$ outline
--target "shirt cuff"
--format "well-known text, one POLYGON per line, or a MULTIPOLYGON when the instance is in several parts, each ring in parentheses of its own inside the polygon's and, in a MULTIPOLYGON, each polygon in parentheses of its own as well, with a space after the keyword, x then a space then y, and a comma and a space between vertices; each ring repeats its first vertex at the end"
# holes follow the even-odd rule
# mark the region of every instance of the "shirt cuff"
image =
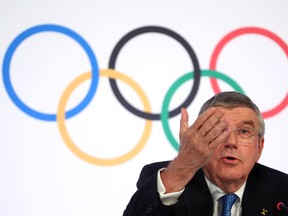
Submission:
POLYGON ((178 199, 183 192, 184 190, 183 188, 182 190, 177 192, 167 193, 165 195, 166 189, 161 179, 160 172, 166 168, 161 168, 163 169, 158 170, 157 179, 157 190, 160 196, 160 199, 164 205, 172 205, 178 202, 178 199))

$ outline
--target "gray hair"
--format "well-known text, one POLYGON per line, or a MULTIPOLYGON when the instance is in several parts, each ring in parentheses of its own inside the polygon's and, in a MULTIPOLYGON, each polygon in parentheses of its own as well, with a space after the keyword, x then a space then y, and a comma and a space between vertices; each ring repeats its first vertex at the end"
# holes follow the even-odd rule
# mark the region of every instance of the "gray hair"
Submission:
POLYGON ((247 107, 251 109, 255 112, 258 119, 260 125, 259 132, 259 136, 263 138, 265 131, 265 124, 263 118, 259 109, 253 101, 247 96, 243 94, 237 92, 231 91, 227 91, 229 92, 222 92, 215 95, 204 103, 202 106, 200 110, 199 115, 206 110, 211 107, 219 106, 229 108, 243 107, 247 107))

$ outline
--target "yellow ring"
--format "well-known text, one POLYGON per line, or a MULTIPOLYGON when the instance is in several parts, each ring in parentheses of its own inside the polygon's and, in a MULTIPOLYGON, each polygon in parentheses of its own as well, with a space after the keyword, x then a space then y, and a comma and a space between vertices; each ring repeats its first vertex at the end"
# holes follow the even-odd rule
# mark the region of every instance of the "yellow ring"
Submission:
MULTIPOLYGON (((57 122, 60 133, 65 143, 72 152, 80 158, 85 161, 94 165, 109 166, 120 164, 129 160, 139 153, 146 143, 149 135, 151 131, 152 124, 152 120, 146 120, 144 131, 141 138, 135 147, 125 154, 115 158, 106 159, 102 158, 98 158, 90 155, 84 152, 77 147, 71 139, 67 131, 65 123, 65 110, 67 102, 71 94, 76 88, 79 85, 83 82, 91 78, 91 72, 88 72, 81 75, 71 82, 65 90, 60 100, 57 112, 57 122)), ((101 69, 100 72, 100 76, 103 76, 120 79, 130 85, 137 93, 141 99, 144 106, 145 112, 151 112, 151 107, 147 98, 144 92, 138 84, 133 80, 127 76, 114 70, 110 69, 101 69)))

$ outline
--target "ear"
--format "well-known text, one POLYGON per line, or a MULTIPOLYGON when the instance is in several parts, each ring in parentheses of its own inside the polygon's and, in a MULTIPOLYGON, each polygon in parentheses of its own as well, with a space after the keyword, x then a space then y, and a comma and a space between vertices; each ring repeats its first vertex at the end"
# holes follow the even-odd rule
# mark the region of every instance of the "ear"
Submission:
POLYGON ((264 146, 264 139, 265 141, 264 137, 260 137, 262 138, 259 138, 258 149, 259 158, 258 157, 258 161, 260 157, 262 153, 264 146))

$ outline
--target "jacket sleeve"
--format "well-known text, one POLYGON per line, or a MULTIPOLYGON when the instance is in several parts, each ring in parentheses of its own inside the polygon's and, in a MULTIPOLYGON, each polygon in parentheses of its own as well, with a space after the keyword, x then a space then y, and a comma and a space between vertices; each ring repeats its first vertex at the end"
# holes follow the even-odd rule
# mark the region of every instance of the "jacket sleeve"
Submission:
POLYGON ((161 201, 159 195, 157 191, 157 174, 158 170, 168 165, 168 162, 159 162, 161 163, 156 163, 144 166, 140 174, 137 184, 137 190, 132 197, 125 210, 122 216, 150 216, 173 215, 174 208, 177 204, 170 206, 165 206, 161 201))

